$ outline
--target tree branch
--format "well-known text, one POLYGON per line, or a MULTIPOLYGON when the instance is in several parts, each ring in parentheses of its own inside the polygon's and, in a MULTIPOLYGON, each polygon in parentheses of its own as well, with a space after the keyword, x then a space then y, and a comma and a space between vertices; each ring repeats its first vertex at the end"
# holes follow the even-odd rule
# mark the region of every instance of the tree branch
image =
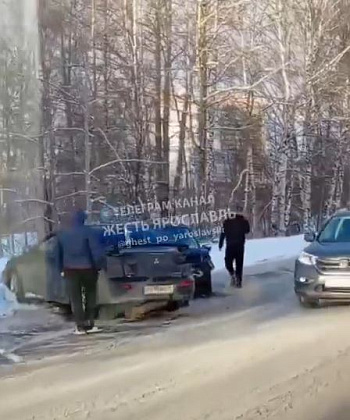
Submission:
POLYGON ((135 163, 143 163, 153 165, 151 164, 164 165, 166 164, 166 162, 158 161, 153 161, 141 159, 117 159, 100 165, 96 167, 90 171, 90 175, 97 171, 120 162, 135 163))
POLYGON ((235 192, 237 191, 241 184, 243 179, 243 177, 248 171, 248 169, 244 169, 240 174, 238 182, 234 188, 233 189, 230 196, 229 203, 230 205, 233 201, 235 192))

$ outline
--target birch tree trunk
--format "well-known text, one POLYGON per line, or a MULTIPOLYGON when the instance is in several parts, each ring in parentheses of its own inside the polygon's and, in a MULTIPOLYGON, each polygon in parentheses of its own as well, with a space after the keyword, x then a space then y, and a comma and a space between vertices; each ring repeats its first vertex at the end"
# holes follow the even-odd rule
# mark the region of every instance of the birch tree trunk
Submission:
POLYGON ((109 22, 108 14, 109 4, 109 0, 104 0, 103 7, 104 20, 103 51, 103 74, 104 96, 105 96, 104 101, 104 124, 107 129, 109 122, 109 102, 108 98, 109 90, 109 40, 108 30, 109 22))
MULTIPOLYGON (((47 11, 47 5, 44 0, 39 0, 37 5, 39 28, 39 45, 40 51, 41 69, 43 81, 43 88, 41 104, 42 112, 42 121, 41 123, 42 133, 39 138, 39 154, 40 170, 42 175, 43 195, 44 201, 49 203, 53 195, 53 191, 52 190, 55 186, 52 179, 48 179, 47 165, 45 157, 46 153, 46 147, 47 143, 51 144, 52 140, 52 117, 51 112, 52 106, 49 81, 51 72, 50 65, 47 61, 47 30, 45 18, 47 11)), ((49 234, 53 229, 52 218, 52 207, 48 204, 46 204, 44 212, 44 216, 46 221, 44 231, 49 234)))
POLYGON ((282 236, 285 236, 286 230, 285 220, 286 204, 286 197, 287 177, 288 161, 288 157, 286 152, 284 152, 281 157, 281 164, 279 168, 280 177, 279 184, 279 189, 278 196, 279 196, 278 207, 279 232, 282 236))
MULTIPOLYGON (((162 0, 157 0, 155 12, 155 72, 156 70, 155 79, 155 134, 156 156, 157 161, 163 161, 163 149, 162 126, 162 27, 161 23, 162 5, 162 0)), ((162 201, 164 194, 164 187, 163 180, 164 168, 158 164, 156 172, 157 196, 158 201, 162 201)))
MULTIPOLYGON (((170 180, 170 147, 169 128, 171 108, 171 89, 172 67, 172 0, 164 0, 163 8, 164 40, 165 47, 164 58, 164 71, 165 75, 164 78, 163 101, 163 117, 162 121, 163 129, 163 155, 162 157, 165 162, 163 166, 163 178, 164 188, 162 200, 169 201, 170 180)), ((167 211, 165 208, 163 216, 167 216, 167 211)))
POLYGON ((338 169, 337 180, 337 185, 335 199, 335 205, 336 209, 340 209, 342 206, 343 187, 344 183, 344 167, 342 161, 340 161, 339 170, 338 169))
POLYGON ((311 182, 312 178, 312 169, 311 148, 309 145, 307 148, 307 154, 305 162, 304 176, 303 199, 304 199, 303 204, 303 220, 304 230, 308 229, 311 223, 311 202, 312 186, 311 182))
POLYGON ((275 165, 274 169, 274 173, 272 189, 271 210, 271 225, 273 233, 277 233, 279 225, 279 218, 278 209, 279 199, 280 185, 279 187, 280 179, 279 175, 280 169, 280 164, 279 159, 278 161, 275 165))
POLYGON ((182 187, 183 183, 183 171, 184 169, 186 156, 185 155, 186 126, 187 122, 187 117, 189 106, 189 98, 187 94, 186 95, 182 111, 181 114, 181 118, 179 118, 180 127, 179 138, 179 149, 176 170, 174 181, 174 196, 178 196, 182 187))
MULTIPOLYGON (((70 64, 73 62, 73 50, 72 46, 73 42, 73 21, 70 22, 67 44, 65 41, 65 35, 62 27, 61 42, 61 51, 62 73, 63 93, 64 97, 66 121, 67 127, 68 128, 69 144, 71 148, 71 165, 72 172, 77 172, 76 155, 77 154, 75 137, 73 133, 73 121, 74 119, 71 101, 72 73, 72 68, 70 64)), ((78 191, 75 178, 73 175, 72 180, 72 188, 74 192, 78 191)), ((71 16, 74 16, 76 3, 72 2, 70 9, 71 16)), ((72 203, 75 207, 75 196, 72 196, 72 203)))
POLYGON ((245 213, 252 210, 251 205, 252 204, 250 200, 251 196, 251 182, 253 167, 253 150, 252 145, 249 145, 247 153, 246 160, 247 175, 245 180, 244 199, 244 211, 245 213))
POLYGON ((84 136, 84 142, 85 162, 85 166, 84 170, 85 176, 85 186, 86 206, 86 210, 89 220, 91 220, 92 213, 91 184, 91 173, 90 175, 91 167, 91 144, 89 126, 90 117, 89 102, 89 94, 88 87, 85 80, 85 82, 83 85, 83 91, 82 95, 83 99, 83 104, 84 136))
MULTIPOLYGON (((207 19, 211 18, 210 21, 212 22, 211 27, 207 29, 211 34, 206 41, 208 50, 210 53, 209 58, 211 62, 211 68, 208 72, 208 75, 210 88, 208 89, 209 93, 215 92, 217 88, 217 76, 218 57, 220 53, 219 47, 216 42, 212 41, 218 36, 218 23, 219 5, 218 0, 214 0, 210 8, 208 4, 208 11, 205 11, 208 15, 207 19)), ((207 119, 208 117, 208 129, 207 133, 208 137, 208 146, 206 168, 206 194, 215 197, 214 173, 215 163, 215 153, 214 149, 215 145, 215 138, 217 134, 218 120, 218 111, 215 104, 208 109, 207 119)), ((214 209, 215 203, 213 200, 210 208, 214 209)))
POLYGON ((201 186, 201 195, 206 197, 207 189, 207 180, 208 148, 208 106, 207 102, 208 88, 208 29, 209 1, 207 0, 198 0, 197 7, 197 29, 198 33, 197 50, 196 56, 198 61, 199 81, 198 130, 200 165, 199 185, 201 186))
POLYGON ((286 206, 284 220, 285 218, 284 224, 287 229, 290 224, 291 213, 293 193, 294 187, 294 181, 295 177, 294 175, 294 171, 292 171, 288 186, 287 185, 286 200, 286 206))
POLYGON ((287 61, 289 60, 290 52, 290 42, 291 28, 286 27, 286 11, 283 6, 283 1, 279 0, 278 5, 279 16, 278 23, 279 52, 280 54, 281 69, 283 84, 283 95, 285 104, 282 107, 283 135, 282 141, 281 160, 278 169, 279 175, 278 210, 279 232, 284 236, 286 232, 285 220, 286 202, 287 170, 288 168, 288 161, 290 145, 290 131, 292 125, 290 119, 290 106, 291 90, 289 76, 287 72, 287 61))

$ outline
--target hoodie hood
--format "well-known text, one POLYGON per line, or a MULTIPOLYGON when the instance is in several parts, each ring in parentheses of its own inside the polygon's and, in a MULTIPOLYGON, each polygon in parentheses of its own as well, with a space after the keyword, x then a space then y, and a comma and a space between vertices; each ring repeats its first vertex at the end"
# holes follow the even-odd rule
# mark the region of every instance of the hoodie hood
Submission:
POLYGON ((237 213, 236 216, 237 219, 244 219, 244 215, 240 213, 237 213))
POLYGON ((87 217, 87 216, 86 212, 82 210, 77 210, 73 215, 72 220, 72 224, 75 226, 82 226, 85 224, 87 217))
POLYGON ((227 218, 228 220, 233 219, 243 219, 245 218, 243 214, 241 213, 237 213, 233 212, 229 214, 227 218))

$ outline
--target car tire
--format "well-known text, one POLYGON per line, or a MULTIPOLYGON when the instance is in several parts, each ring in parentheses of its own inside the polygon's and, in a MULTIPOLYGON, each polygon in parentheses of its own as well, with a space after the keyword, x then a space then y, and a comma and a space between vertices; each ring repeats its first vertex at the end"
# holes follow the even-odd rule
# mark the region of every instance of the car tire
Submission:
POLYGON ((212 295, 212 287, 211 270, 207 270, 209 271, 205 271, 204 275, 200 279, 196 280, 195 285, 195 289, 194 298, 207 297, 213 296, 212 295))
POLYGON ((318 308, 320 307, 320 303, 318 299, 314 300, 308 299, 303 296, 299 296, 299 302, 302 307, 307 308, 318 308))
POLYGON ((173 312, 177 311, 180 307, 180 303, 176 301, 169 301, 166 306, 166 310, 169 312, 173 312))
POLYGON ((63 316, 68 317, 72 315, 72 310, 71 305, 67 304, 63 304, 57 305, 54 304, 54 308, 55 307, 58 314, 63 316))
POLYGON ((10 273, 9 278, 7 285, 7 286, 11 292, 15 295, 18 301, 20 302, 25 300, 25 296, 23 287, 23 283, 21 278, 18 273, 15 270, 10 273))

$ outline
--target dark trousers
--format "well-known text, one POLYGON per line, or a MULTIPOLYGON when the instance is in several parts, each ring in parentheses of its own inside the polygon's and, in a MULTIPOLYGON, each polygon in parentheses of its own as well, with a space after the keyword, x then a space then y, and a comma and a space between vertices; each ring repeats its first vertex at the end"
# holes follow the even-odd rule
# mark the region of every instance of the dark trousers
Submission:
POLYGON ((68 290, 75 322, 78 328, 90 327, 94 326, 95 315, 97 299, 97 286, 98 272, 91 269, 70 269, 65 271, 65 277, 67 278, 68 290), (85 303, 83 300, 83 295, 85 298, 85 303))
POLYGON ((227 246, 226 250, 225 259, 225 265, 227 270, 231 275, 235 273, 238 281, 242 281, 244 254, 245 248, 244 250, 244 245, 237 245, 233 246, 227 246), (235 269, 234 271, 233 264, 235 261, 235 269))

